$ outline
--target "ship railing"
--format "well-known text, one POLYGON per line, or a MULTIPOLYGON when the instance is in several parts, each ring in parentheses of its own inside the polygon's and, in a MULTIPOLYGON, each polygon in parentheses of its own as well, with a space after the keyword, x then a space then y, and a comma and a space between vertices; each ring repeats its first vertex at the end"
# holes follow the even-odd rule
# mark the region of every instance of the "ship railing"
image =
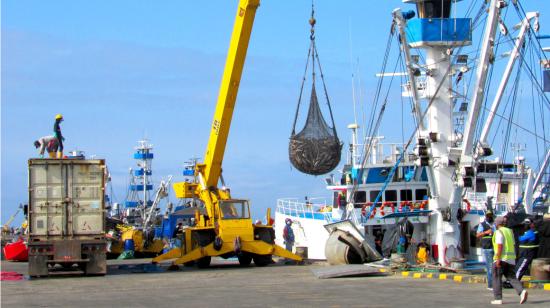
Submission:
POLYGON ((470 210, 482 211, 486 211, 487 209, 486 200, 487 202, 487 195, 486 193, 472 192, 468 192, 465 196, 462 203, 462 209, 467 211, 469 207, 470 210))
MULTIPOLYGON (((399 143, 380 142, 384 137, 378 136, 380 137, 373 137, 376 139, 373 143, 369 158, 369 163, 374 164, 387 163, 396 161, 396 160, 400 153, 403 149, 403 144, 399 143)), ((370 138, 366 138, 366 143, 361 143, 353 144, 352 146, 354 149, 355 156, 363 157, 362 156, 366 150, 369 145, 370 138)))
POLYGON ((376 212, 393 213, 398 212, 419 210, 422 209, 427 209, 427 200, 413 200, 409 201, 382 201, 375 204, 372 202, 366 202, 360 203, 358 202, 354 203, 355 208, 363 211, 369 212, 373 205, 376 207, 376 212))
MULTIPOLYGON (((471 211, 475 211, 480 212, 484 215, 487 210, 487 193, 480 193, 468 192, 463 200, 462 205, 462 209, 467 212, 471 211)), ((493 211, 499 216, 503 215, 512 210, 511 206, 504 200, 499 199, 493 201, 493 211)))
POLYGON ((306 201, 301 201, 301 199, 295 198, 283 198, 277 200, 277 212, 289 216, 301 218, 306 218, 324 220, 327 222, 331 222, 332 216, 332 206, 326 202, 326 198, 311 198, 306 201))

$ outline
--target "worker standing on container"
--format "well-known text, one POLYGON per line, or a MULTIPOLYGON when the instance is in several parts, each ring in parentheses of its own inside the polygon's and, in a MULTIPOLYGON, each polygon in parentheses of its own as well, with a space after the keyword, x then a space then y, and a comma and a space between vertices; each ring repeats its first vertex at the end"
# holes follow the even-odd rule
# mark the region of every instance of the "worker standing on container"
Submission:
POLYGON ((57 138, 54 136, 45 136, 40 138, 34 142, 34 145, 36 149, 40 149, 39 150, 40 159, 44 157, 44 152, 47 150, 48 153, 50 158, 55 158, 55 153, 57 150, 58 145, 57 142, 57 138))
POLYGON ((497 229, 494 233, 492 240, 493 244, 493 248, 495 253, 493 267, 493 288, 494 300, 490 303, 499 305, 502 304, 502 276, 504 275, 509 281, 520 297, 520 304, 526 303, 528 293, 523 287, 521 283, 515 276, 515 260, 516 256, 515 249, 515 243, 513 231, 505 226, 506 222, 504 217, 496 217, 495 224, 497 229))
POLYGON ((481 239, 481 243, 482 251, 485 261, 486 270, 487 276, 488 289, 492 291, 492 262, 494 257, 494 253, 492 241, 493 234, 495 230, 494 220, 492 211, 488 210, 485 215, 485 220, 479 225, 477 230, 476 237, 481 239))
POLYGON ((62 135, 61 131, 60 124, 63 120, 63 116, 61 114, 57 114, 55 117, 54 129, 54 135, 57 139, 58 143, 58 147, 57 156, 58 159, 63 157, 63 151, 64 147, 63 146, 63 142, 65 138, 62 135))
POLYGON ((516 266, 516 278, 520 281, 525 273, 529 267, 532 261, 537 255, 539 244, 539 240, 538 233, 535 229, 535 225, 534 221, 527 217, 524 222, 524 223, 528 229, 523 235, 519 237, 519 258, 518 262, 516 266))
POLYGON ((289 217, 285 219, 285 224, 286 224, 283 231, 283 238, 285 243, 285 247, 288 251, 292 252, 293 244, 294 246, 295 238, 294 233, 292 227, 292 221, 289 217))

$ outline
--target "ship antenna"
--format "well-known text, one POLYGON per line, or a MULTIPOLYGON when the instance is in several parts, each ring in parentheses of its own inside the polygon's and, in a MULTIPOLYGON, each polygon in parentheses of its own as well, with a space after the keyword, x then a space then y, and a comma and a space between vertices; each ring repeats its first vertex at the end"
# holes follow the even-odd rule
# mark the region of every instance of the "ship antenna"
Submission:
POLYGON ((354 124, 357 124, 356 100, 355 85, 355 70, 353 60, 353 45, 352 38, 351 21, 351 17, 350 17, 348 25, 349 46, 350 50, 350 66, 351 72, 352 94, 353 111, 354 115, 354 124))

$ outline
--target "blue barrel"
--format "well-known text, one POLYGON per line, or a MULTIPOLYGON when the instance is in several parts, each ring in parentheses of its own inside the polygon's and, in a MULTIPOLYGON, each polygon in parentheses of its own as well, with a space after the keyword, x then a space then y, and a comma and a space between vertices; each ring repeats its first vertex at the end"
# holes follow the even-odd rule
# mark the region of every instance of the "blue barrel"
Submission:
POLYGON ((134 251, 135 249, 134 240, 132 239, 126 239, 124 243, 124 250, 127 251, 134 251))

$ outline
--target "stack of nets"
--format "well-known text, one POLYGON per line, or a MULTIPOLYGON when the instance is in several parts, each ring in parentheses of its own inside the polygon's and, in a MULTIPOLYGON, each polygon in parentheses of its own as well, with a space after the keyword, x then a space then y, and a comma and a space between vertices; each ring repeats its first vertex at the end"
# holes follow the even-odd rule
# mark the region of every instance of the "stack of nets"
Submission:
POLYGON ((299 133, 291 135, 289 146, 289 158, 293 166, 300 171, 307 174, 316 175, 320 175, 325 174, 333 170, 340 163, 342 145, 337 136, 334 127, 329 127, 324 119, 319 106, 315 86, 313 82, 308 115, 304 128, 299 133))

